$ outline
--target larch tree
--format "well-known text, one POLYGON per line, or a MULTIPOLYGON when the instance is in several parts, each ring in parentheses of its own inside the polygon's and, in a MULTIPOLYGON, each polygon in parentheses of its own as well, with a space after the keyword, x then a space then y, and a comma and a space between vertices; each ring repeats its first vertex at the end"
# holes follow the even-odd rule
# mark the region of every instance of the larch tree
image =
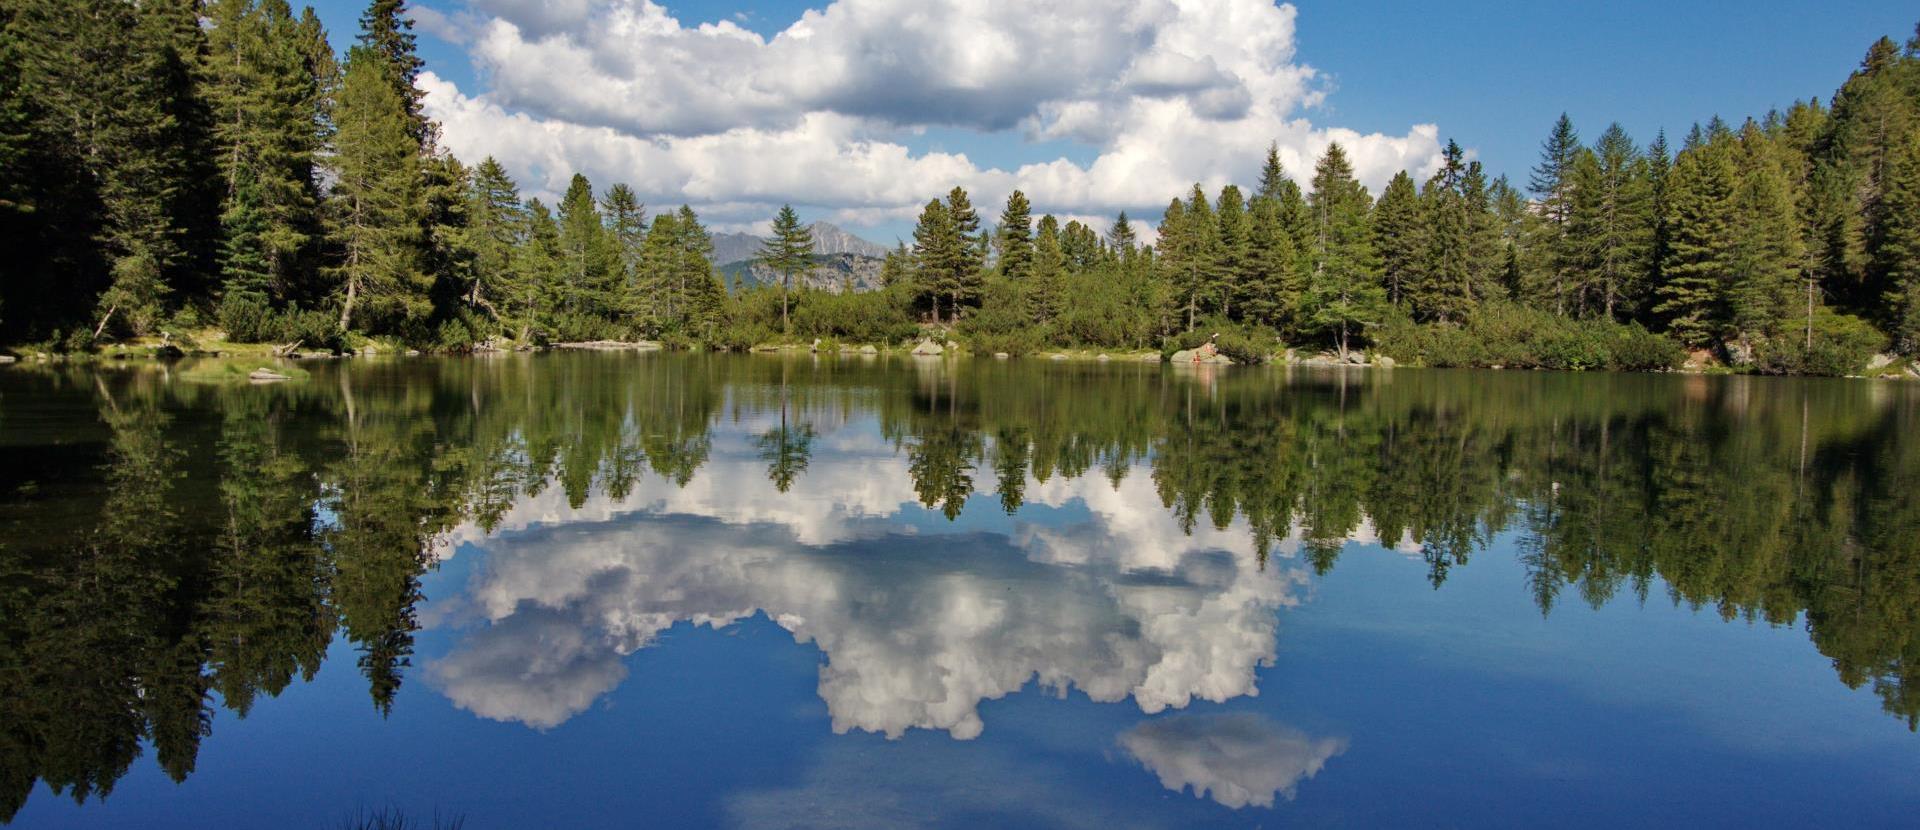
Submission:
POLYGON ((759 260, 781 276, 781 323, 783 332, 791 332, 789 316, 789 296, 791 280, 795 274, 804 272, 811 268, 814 244, 810 230, 801 224, 791 205, 783 205, 772 221, 772 236, 764 242, 759 250, 759 260))
POLYGON ((424 202, 421 197, 420 150, 404 100, 391 84, 384 58, 364 47, 356 47, 349 53, 343 86, 334 112, 335 134, 331 165, 335 178, 330 197, 331 237, 340 254, 330 271, 338 288, 340 330, 350 331, 363 305, 372 330, 399 331, 406 325, 426 318, 431 312, 429 297, 431 278, 422 268, 424 202))

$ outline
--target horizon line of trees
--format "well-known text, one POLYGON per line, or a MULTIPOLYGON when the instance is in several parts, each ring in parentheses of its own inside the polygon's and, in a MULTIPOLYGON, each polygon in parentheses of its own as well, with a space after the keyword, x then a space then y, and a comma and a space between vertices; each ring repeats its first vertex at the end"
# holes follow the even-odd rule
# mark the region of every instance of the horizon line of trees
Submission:
POLYGON ((813 248, 789 206, 760 258, 780 275, 779 286, 727 286, 711 264, 712 237, 689 206, 651 216, 628 185, 596 189, 577 173, 555 207, 527 198, 494 158, 468 167, 439 145, 438 126, 422 113, 418 57, 404 0, 371 0, 342 63, 310 7, 296 16, 285 0, 0 0, 0 253, 11 265, 0 295, 0 339, 85 351, 99 340, 219 326, 230 339, 341 348, 352 334, 458 350, 497 336, 527 341, 641 337, 730 349, 791 336, 901 341, 925 325, 952 326, 977 349, 1018 353, 1052 345, 1155 349, 1221 331, 1235 356, 1262 360, 1285 342, 1347 351, 1366 346, 1431 363, 1509 362, 1564 351, 1539 365, 1656 367, 1679 352, 1648 345, 1644 328, 1689 349, 1718 348, 1731 362, 1773 371, 1843 371, 1878 350, 1920 351, 1920 27, 1903 48, 1882 37, 1826 105, 1813 99, 1735 126, 1714 117, 1671 149, 1664 133, 1643 147, 1615 123, 1587 145, 1563 114, 1523 189, 1489 173, 1451 140, 1429 178, 1399 172, 1375 198, 1357 179, 1342 147, 1331 144, 1304 186, 1288 178, 1272 148, 1255 188, 1194 189, 1166 206, 1154 244, 1143 245, 1124 211, 1106 232, 1041 215, 1017 189, 990 225, 960 187, 924 206, 912 235, 885 259, 879 297, 830 297, 791 288, 813 248))

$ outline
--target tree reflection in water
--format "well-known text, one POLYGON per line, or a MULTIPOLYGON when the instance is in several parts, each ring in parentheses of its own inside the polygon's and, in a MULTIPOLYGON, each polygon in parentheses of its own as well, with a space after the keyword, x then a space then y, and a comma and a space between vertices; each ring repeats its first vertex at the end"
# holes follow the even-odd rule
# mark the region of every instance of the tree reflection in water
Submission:
MULTIPOLYGON (((1376 541, 1423 558, 1433 587, 1510 534, 1540 612, 1659 593, 1728 618, 1803 626, 1845 684, 1870 688, 1909 729, 1920 723, 1920 498, 1920 397, 1910 388, 1842 381, 1515 373, 1234 371, 1205 375, 1160 366, 651 355, 539 355, 489 359, 318 364, 307 382, 263 387, 194 386, 161 369, 13 368, 0 378, 9 462, 0 471, 0 815, 11 816, 39 780, 80 800, 106 795, 146 745, 176 780, 190 775, 216 701, 240 715, 316 670, 336 635, 353 646, 374 707, 388 712, 411 671, 424 574, 463 541, 487 553, 493 566, 470 598, 487 621, 430 672, 449 697, 482 715, 546 726, 566 719, 625 676, 619 659, 677 620, 720 624, 760 611, 828 654, 819 685, 839 729, 981 731, 977 702, 1039 682, 1153 710, 1252 693, 1255 666, 1273 660, 1275 609, 1294 601, 1300 568, 1330 571, 1353 540, 1376 541), (550 649, 534 672, 514 644, 530 638, 550 649), (499 668, 516 668, 537 682, 504 689, 499 668), (918 504, 953 531, 926 534, 918 504), (574 583, 553 577, 559 560, 581 569, 574 583), (545 561, 546 580, 510 581, 545 561), (560 540, 551 528, 572 521, 582 531, 560 540)), ((1191 740, 1147 730, 1128 748, 1167 783, 1206 789, 1217 801, 1269 802, 1292 783, 1202 781, 1204 769, 1154 761, 1191 740)), ((1322 743, 1243 729, 1248 747, 1322 743)))

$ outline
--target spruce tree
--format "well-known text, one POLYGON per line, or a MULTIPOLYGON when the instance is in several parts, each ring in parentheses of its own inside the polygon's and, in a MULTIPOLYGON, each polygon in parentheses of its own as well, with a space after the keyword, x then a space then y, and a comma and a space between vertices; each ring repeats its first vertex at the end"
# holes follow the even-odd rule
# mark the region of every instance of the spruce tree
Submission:
POLYGON ((1253 201, 1249 214, 1250 232, 1248 262, 1248 279, 1244 286, 1243 315, 1248 321, 1278 329, 1287 324, 1298 301, 1297 291, 1291 280, 1298 258, 1291 237, 1283 223, 1278 199, 1259 197, 1253 201))
POLYGON ((978 303, 983 285, 983 267, 990 245, 987 235, 982 233, 978 214, 971 204, 967 191, 957 185, 947 195, 947 208, 953 239, 954 258, 950 262, 948 290, 952 306, 953 318, 957 323, 961 307, 978 303))
POLYGON ((781 323, 783 332, 790 332, 789 301, 790 282, 794 274, 804 272, 811 268, 814 245, 811 233, 800 221, 790 205, 783 205, 772 222, 772 236, 763 243, 759 251, 759 260, 781 275, 781 323))
POLYGON ((1031 271, 1033 256, 1032 226, 1029 201, 1022 191, 1016 189, 1011 193, 1001 214, 996 232, 998 251, 998 269, 1003 276, 1016 281, 1025 279, 1031 271))
POLYGON ((934 198, 923 208, 913 232, 914 244, 913 249, 919 285, 930 298, 934 324, 943 324, 942 303, 948 297, 954 297, 952 307, 957 321, 960 273, 967 256, 961 249, 965 244, 954 226, 951 213, 946 203, 934 198))
POLYGON ((405 0, 372 0, 361 16, 358 45, 370 51, 378 60, 384 77, 403 101, 409 124, 409 131, 417 143, 426 146, 430 140, 432 128, 422 111, 423 93, 416 85, 419 72, 424 68, 424 62, 416 53, 416 38, 412 31, 413 22, 407 11, 405 0))
POLYGON ((1734 212, 1733 247, 1726 289, 1731 337, 1747 342, 1778 334, 1795 305, 1803 254, 1798 210, 1788 168, 1791 162, 1783 156, 1783 148, 1750 119, 1741 130, 1736 165, 1737 185, 1732 199, 1734 212))
POLYGON ((1542 260, 1538 272, 1543 282, 1533 290, 1535 302, 1562 314, 1566 313, 1570 304, 1572 272, 1577 266, 1567 250, 1567 223, 1572 209, 1569 177, 1581 147, 1570 118, 1563 112, 1542 146, 1540 163, 1534 168, 1530 186, 1539 204, 1539 213, 1543 221, 1534 245, 1542 260))
POLYGON ((630 186, 623 183, 616 183, 609 188, 601 204, 607 241, 611 248, 619 312, 629 318, 628 327, 637 319, 643 319, 649 300, 640 293, 642 256, 647 228, 646 209, 630 186))
POLYGON ((1064 309, 1066 301, 1065 288, 1067 273, 1067 257, 1063 249, 1060 225, 1054 216, 1047 214, 1038 223, 1030 282, 1032 287, 1026 292, 1030 316, 1038 323, 1044 325, 1056 319, 1064 309))
POLYGON ((1269 145, 1263 165, 1260 186, 1254 198, 1260 199, 1279 200, 1284 188, 1293 184, 1285 173, 1280 161, 1277 149, 1277 141, 1269 145))
POLYGON ((1406 290, 1419 282, 1419 267, 1424 258, 1425 246, 1423 231, 1425 226, 1419 194, 1411 176, 1403 169, 1389 181, 1375 207, 1373 222, 1376 249, 1380 257, 1388 302, 1401 307, 1407 302, 1406 290))
POLYGON ((1108 230, 1107 239, 1109 245, 1122 260, 1131 260, 1137 252, 1138 238, 1124 209, 1118 213, 1115 220, 1108 230))
POLYGON ((1920 136, 1911 136, 1892 153, 1879 217, 1871 242, 1872 260, 1870 264, 1877 282, 1886 286, 1885 317, 1897 348, 1909 355, 1920 354, 1920 136))
POLYGON ((1474 290, 1476 261, 1474 245, 1477 218, 1466 194, 1467 172, 1463 149, 1450 140, 1443 154, 1443 165, 1426 184, 1421 199, 1421 216, 1424 224, 1416 278, 1412 287, 1412 305, 1417 316, 1441 322, 1462 322, 1475 301, 1474 290))
POLYGON ((1643 157, 1630 138, 1618 124, 1611 125, 1591 150, 1581 150, 1571 174, 1572 192, 1565 244, 1572 270, 1572 306, 1581 313, 1614 319, 1619 308, 1644 290, 1643 280, 1650 270, 1655 225, 1651 189, 1643 157))
POLYGON ((1236 300, 1242 296, 1253 279, 1251 259, 1251 224, 1241 192, 1237 186, 1227 185, 1221 191, 1216 204, 1217 258, 1211 286, 1206 292, 1211 302, 1223 317, 1232 318, 1236 300))
POLYGON ((1379 321, 1386 299, 1378 280, 1378 260, 1373 248, 1369 217, 1371 199, 1365 188, 1356 180, 1343 148, 1333 142, 1317 164, 1312 190, 1307 200, 1315 231, 1312 253, 1312 267, 1303 304, 1306 320, 1320 331, 1332 336, 1343 359, 1348 353, 1352 338, 1379 321))
POLYGON ((206 72, 225 196, 220 216, 225 236, 220 257, 224 296, 251 297, 260 302, 285 302, 297 289, 317 226, 316 158, 321 148, 314 127, 319 92, 308 62, 299 25, 283 0, 217 0, 207 8, 211 22, 206 72))
POLYGON ((474 273, 466 303, 487 313, 504 324, 509 315, 494 302, 519 293, 518 249, 527 232, 527 215, 520 202, 517 186, 502 165, 489 155, 475 167, 470 183, 465 246, 474 253, 474 273))
POLYGON ((1721 314, 1721 285, 1732 269, 1733 197, 1736 181, 1731 138, 1709 138, 1702 135, 1692 137, 1677 159, 1667 185, 1669 212, 1668 254, 1660 269, 1663 282, 1656 290, 1659 300, 1653 310, 1666 321, 1669 333, 1685 345, 1698 348, 1708 345, 1717 331, 1721 314))

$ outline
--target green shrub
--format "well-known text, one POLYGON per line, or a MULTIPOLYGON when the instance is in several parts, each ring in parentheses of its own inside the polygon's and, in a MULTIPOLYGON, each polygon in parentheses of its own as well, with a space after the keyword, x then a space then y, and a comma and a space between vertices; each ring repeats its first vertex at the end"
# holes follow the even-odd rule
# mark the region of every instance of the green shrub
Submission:
POLYGON ((1754 368, 1765 373, 1841 376, 1859 374, 1873 356, 1887 347, 1888 338, 1865 320, 1854 316, 1841 314, 1822 308, 1815 314, 1812 327, 1812 349, 1808 349, 1805 329, 1785 332, 1755 343, 1754 368))
POLYGON ((1479 307, 1464 326, 1415 324, 1401 313, 1373 331, 1375 350, 1402 361, 1437 367, 1501 367, 1570 370, 1654 371, 1670 368, 1684 359, 1684 351, 1673 341, 1635 324, 1620 324, 1605 320, 1576 320, 1509 302, 1489 302, 1479 307))
POLYGON ((324 350, 337 353, 344 349, 345 341, 338 324, 338 320, 333 314, 318 310, 301 311, 297 308, 291 308, 279 315, 279 340, 290 343, 297 342, 306 350, 324 350))
POLYGON ((1215 344, 1218 351, 1238 363, 1247 364, 1264 363, 1283 346, 1277 333, 1270 329, 1252 324, 1232 322, 1220 317, 1207 317, 1198 321, 1193 329, 1170 337, 1162 344, 1162 359, 1169 359, 1175 351, 1198 348, 1216 335, 1215 344))
POLYGON ((218 310, 221 328, 226 331, 226 340, 237 343, 261 343, 276 340, 280 334, 280 321, 264 299, 246 293, 236 292, 227 295, 222 301, 218 310))
POLYGON ((976 354, 1006 353, 1012 355, 1029 354, 1040 350, 1046 345, 1040 331, 1028 315, 1024 293, 1019 285, 1004 279, 990 278, 983 296, 981 307, 963 319, 957 328, 959 337, 976 354))

